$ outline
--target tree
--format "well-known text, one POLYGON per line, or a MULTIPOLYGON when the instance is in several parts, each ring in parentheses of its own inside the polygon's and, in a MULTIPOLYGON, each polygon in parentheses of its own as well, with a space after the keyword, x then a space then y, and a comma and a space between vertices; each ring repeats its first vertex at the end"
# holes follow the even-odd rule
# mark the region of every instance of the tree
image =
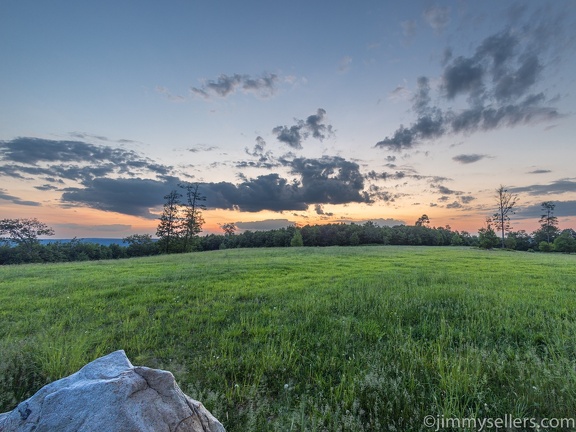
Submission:
POLYGON ((571 229, 566 229, 555 239, 553 245, 555 251, 565 253, 571 253, 576 252, 576 232, 571 229))
POLYGON ((299 229, 295 229, 294 233, 291 239, 290 244, 291 247, 301 247, 305 244, 303 244, 303 239, 301 233, 299 229))
POLYGON ((183 219, 182 228, 184 240, 184 250, 187 251, 191 248, 191 242, 202 230, 202 226, 205 222, 202 214, 202 210, 206 210, 206 205, 202 203, 206 201, 206 197, 199 192, 199 183, 193 184, 179 184, 179 186, 185 190, 185 198, 186 200, 183 206, 183 219))
POLYGON ((233 223, 226 223, 221 225, 221 229, 224 231, 224 235, 227 237, 234 235, 237 228, 235 224, 233 223))
POLYGON ((429 225, 430 221, 429 217, 425 214, 424 214, 415 222, 415 226, 425 226, 429 225))
POLYGON ((0 220, 0 241, 8 243, 15 243, 20 246, 29 253, 38 242, 38 236, 45 235, 54 236, 54 230, 35 218, 32 219, 4 219, 0 220))
POLYGON ((149 234, 135 234, 124 238, 121 240, 125 243, 128 243, 127 252, 129 256, 133 257, 154 255, 158 253, 158 247, 156 243, 149 234))
POLYGON ((539 221, 541 228, 542 233, 546 236, 547 243, 551 243, 558 234, 558 218, 553 215, 555 206, 553 202, 548 201, 541 204, 542 211, 543 213, 539 221))
POLYGON ((517 203, 518 197, 509 192, 502 184, 496 191, 497 209, 492 218, 492 220, 501 234, 501 247, 505 249, 505 233, 510 230, 510 215, 514 213, 514 207, 517 203))
POLYGON ((495 232, 491 226, 491 220, 489 217, 486 221, 487 225, 486 228, 479 229, 479 247, 485 249, 491 249, 495 246, 498 245, 499 241, 497 236, 495 232))
POLYGON ((173 190, 164 197, 165 200, 163 212, 160 218, 160 222, 157 228, 156 234, 159 238, 164 252, 167 253, 172 250, 175 240, 179 238, 181 233, 181 222, 182 220, 179 214, 181 204, 180 200, 182 196, 177 190, 173 190))

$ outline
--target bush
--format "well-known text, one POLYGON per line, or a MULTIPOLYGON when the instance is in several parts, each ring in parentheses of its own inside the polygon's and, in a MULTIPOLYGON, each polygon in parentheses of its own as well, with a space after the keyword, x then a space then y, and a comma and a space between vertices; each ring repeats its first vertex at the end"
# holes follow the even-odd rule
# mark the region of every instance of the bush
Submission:
POLYGON ((555 251, 565 253, 571 253, 576 252, 576 240, 571 234, 568 229, 558 237, 554 241, 553 246, 555 251))
POLYGON ((551 252, 552 250, 552 245, 549 243, 545 241, 541 241, 539 244, 538 249, 542 252, 551 252))

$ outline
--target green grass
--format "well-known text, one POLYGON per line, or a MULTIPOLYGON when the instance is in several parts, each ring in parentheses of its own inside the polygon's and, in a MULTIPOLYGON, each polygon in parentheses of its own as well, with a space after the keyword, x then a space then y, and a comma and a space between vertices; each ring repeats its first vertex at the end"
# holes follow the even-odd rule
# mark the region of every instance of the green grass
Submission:
POLYGON ((91 360, 118 349, 125 349, 133 364, 169 369, 187 394, 203 402, 229 431, 333 431, 428 430, 422 424, 425 415, 452 417, 573 417, 576 409, 576 256, 489 251, 461 248, 385 247, 256 249, 222 251, 111 261, 0 267, 0 412, 11 409, 46 383, 72 373, 91 360))

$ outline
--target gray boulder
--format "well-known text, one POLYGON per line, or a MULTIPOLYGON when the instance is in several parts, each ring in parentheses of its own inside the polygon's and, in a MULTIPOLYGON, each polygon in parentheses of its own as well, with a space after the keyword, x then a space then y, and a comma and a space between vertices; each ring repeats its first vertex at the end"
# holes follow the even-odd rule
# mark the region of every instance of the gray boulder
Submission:
POLYGON ((190 398, 181 391, 170 372, 143 367, 133 367, 122 349, 91 362, 75 373, 45 386, 29 399, 21 403, 11 412, 0 414, 0 432, 93 432, 225 432, 223 425, 199 402, 190 398))

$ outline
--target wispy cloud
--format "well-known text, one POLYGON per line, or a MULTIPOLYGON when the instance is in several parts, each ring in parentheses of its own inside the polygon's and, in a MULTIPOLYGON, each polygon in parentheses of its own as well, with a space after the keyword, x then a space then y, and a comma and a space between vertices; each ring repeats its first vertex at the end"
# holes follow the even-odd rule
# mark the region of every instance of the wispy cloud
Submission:
POLYGON ((234 74, 230 75, 222 74, 215 80, 207 80, 199 87, 193 87, 190 89, 192 94, 201 97, 205 99, 209 99, 215 96, 221 98, 225 98, 237 92, 241 92, 246 94, 251 93, 261 97, 269 97, 275 93, 279 79, 278 75, 269 73, 258 77, 253 77, 249 75, 234 74))
POLYGON ((338 67, 338 71, 342 73, 346 72, 351 68, 352 62, 352 58, 348 56, 344 56, 340 61, 338 67))
MULTIPOLYGON (((394 151, 407 150, 422 142, 437 139, 446 135, 464 134, 557 119, 562 116, 558 109, 548 104, 553 100, 542 91, 538 91, 537 86, 542 81, 546 63, 543 58, 549 46, 554 44, 554 32, 549 30, 558 23, 544 22, 539 25, 540 32, 531 33, 507 29, 486 38, 478 44, 471 55, 454 57, 449 48, 443 62, 443 71, 438 81, 435 100, 439 105, 432 105, 431 80, 428 76, 418 77, 417 86, 412 99, 412 109, 417 119, 409 126, 401 126, 391 135, 378 142, 374 146, 394 151), (465 98, 466 107, 460 109, 450 108, 454 100, 465 98), (534 36, 547 39, 548 44, 544 44, 534 36), (440 103, 445 103, 450 107, 444 108, 440 103)), ((428 14, 429 23, 439 30, 446 21, 438 8, 432 8, 428 14)))
POLYGON ((0 189, 0 200, 7 201, 13 203, 13 204, 29 206, 38 206, 42 205, 40 203, 35 201, 23 200, 15 196, 8 194, 5 189, 0 189))
POLYGON ((469 164, 477 162, 490 156, 482 154, 461 154, 453 157, 452 159, 457 162, 464 164, 469 164))
POLYGON ((576 182, 572 179, 562 179, 553 182, 549 184, 537 184, 520 187, 513 187, 509 188, 510 192, 517 193, 525 192, 531 195, 536 196, 540 195, 544 196, 548 194, 560 194, 565 193, 576 192, 576 182))
POLYGON ((425 20, 436 33, 440 34, 447 27, 450 22, 450 8, 446 7, 434 6, 426 9, 423 14, 425 20))

